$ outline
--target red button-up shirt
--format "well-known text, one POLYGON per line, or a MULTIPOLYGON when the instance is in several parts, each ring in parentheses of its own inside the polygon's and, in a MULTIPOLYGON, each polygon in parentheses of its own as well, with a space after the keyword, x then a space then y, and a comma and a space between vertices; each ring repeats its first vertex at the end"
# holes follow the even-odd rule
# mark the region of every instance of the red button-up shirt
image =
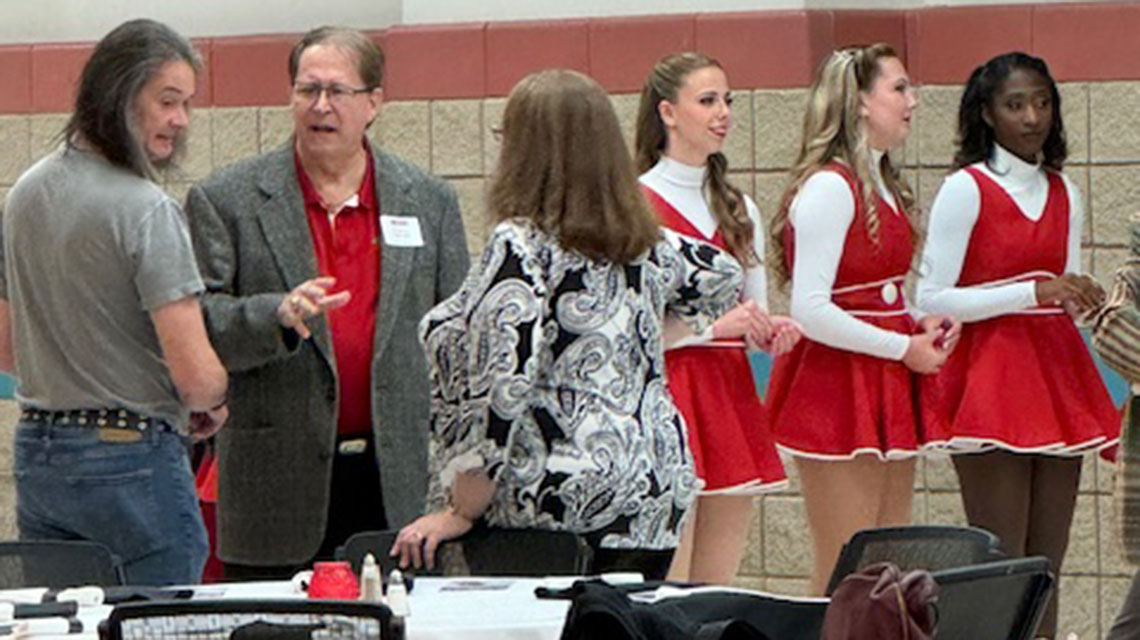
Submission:
POLYGON ((336 361, 339 389, 338 433, 342 435, 361 435, 371 432, 371 364, 379 292, 380 258, 379 209, 376 196, 372 153, 366 146, 367 166, 359 191, 334 213, 322 201, 295 154, 295 163, 317 261, 319 275, 336 277, 336 282, 329 294, 347 290, 351 292, 351 300, 343 307, 327 312, 336 361))

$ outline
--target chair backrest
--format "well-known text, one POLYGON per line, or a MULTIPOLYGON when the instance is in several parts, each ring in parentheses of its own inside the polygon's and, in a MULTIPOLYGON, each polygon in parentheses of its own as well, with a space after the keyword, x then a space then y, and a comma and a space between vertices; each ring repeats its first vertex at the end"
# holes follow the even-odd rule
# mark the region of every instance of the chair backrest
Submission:
POLYGON ((939 640, 975 640, 979 638, 988 638, 1004 640, 1029 640, 1033 638, 1052 592, 1054 580, 1049 571, 1048 560, 1042 556, 1001 560, 974 566, 942 570, 932 573, 940 588, 938 603, 939 617, 936 636, 939 640))
MULTIPOLYGON (((418 575, 490 575, 513 576, 586 575, 590 567, 591 550, 584 538, 573 533, 523 529, 506 529, 479 526, 460 538, 443 544, 438 551, 441 561, 433 571, 417 570, 418 575)), ((358 573, 365 554, 372 552, 385 575, 395 566, 395 559, 389 557, 388 553, 398 532, 393 530, 356 533, 337 552, 338 558, 349 561, 358 573)))
POLYGON ((383 604, 352 601, 292 600, 204 600, 137 602, 116 606, 101 629, 101 636, 109 640, 154 640, 182 638, 234 640, 286 640, 316 638, 335 640, 388 640, 394 637, 390 610, 383 604))
MULTIPOLYGON (((379 566, 383 577, 387 576, 393 568, 397 568, 397 558, 389 557, 389 552, 398 534, 398 530, 385 530, 381 531, 365 531, 354 534, 342 545, 335 550, 336 559, 350 562, 355 573, 359 575, 365 555, 371 553, 379 566)), ((425 568, 417 569, 412 572, 418 575, 443 575, 438 566, 430 570, 425 568)))
POLYGON ((863 530, 856 533, 843 547, 825 593, 830 595, 844 577, 878 562, 891 562, 904 571, 919 569, 934 571, 983 563, 1003 558, 1004 554, 999 550, 1000 540, 990 532, 977 528, 953 526, 907 526, 863 530))
POLYGON ((102 586, 115 586, 123 584, 121 564, 116 556, 105 545, 87 541, 1 541, 0 546, 0 589, 36 587, 62 588, 87 585, 102 586))

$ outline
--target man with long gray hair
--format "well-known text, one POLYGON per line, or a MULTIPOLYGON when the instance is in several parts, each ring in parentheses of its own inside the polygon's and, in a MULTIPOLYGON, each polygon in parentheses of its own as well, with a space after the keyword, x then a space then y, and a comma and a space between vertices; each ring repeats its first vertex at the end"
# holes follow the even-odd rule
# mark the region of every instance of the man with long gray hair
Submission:
POLYGON ((209 436, 225 422, 227 375, 208 341, 198 296, 205 289, 196 267, 185 221, 179 206, 153 182, 160 169, 173 161, 183 142, 200 61, 187 40, 162 24, 145 19, 121 24, 98 43, 82 74, 74 113, 65 127, 61 146, 22 175, 8 196, 2 223, 3 259, 0 269, 0 368, 15 372, 22 413, 14 442, 18 526, 21 539, 88 540, 104 544, 123 560, 126 580, 136 584, 197 583, 208 552, 183 438, 209 436))

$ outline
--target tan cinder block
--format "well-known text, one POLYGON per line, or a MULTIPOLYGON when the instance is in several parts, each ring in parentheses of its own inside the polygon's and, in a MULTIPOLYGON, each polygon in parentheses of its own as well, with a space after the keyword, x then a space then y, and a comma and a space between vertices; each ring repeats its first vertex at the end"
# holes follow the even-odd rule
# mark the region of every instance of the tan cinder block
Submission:
POLYGON ((737 588, 754 590, 759 591, 766 591, 767 581, 764 577, 741 575, 738 574, 732 582, 732 586, 737 588))
POLYGON ((1093 257, 1095 249, 1086 247, 1081 249, 1081 257, 1080 262, 1082 271, 1089 274, 1093 274, 1093 257))
POLYGON ((919 89, 921 123, 918 129, 918 164, 925 167, 944 167, 951 165, 955 147, 956 125, 958 109, 962 90, 962 86, 924 86, 919 89))
POLYGON ((1140 161, 1140 114, 1135 107, 1140 101, 1140 82, 1105 82, 1089 84, 1090 160, 1095 163, 1140 161))
POLYGON ((1072 576, 1062 576, 1060 580, 1058 632, 1056 638, 1064 638, 1071 633, 1075 633, 1081 638, 1100 638, 1099 629, 1099 581, 1098 577, 1072 576))
POLYGON ((1094 278, 1103 285, 1107 286, 1111 285, 1114 273, 1123 264, 1130 254, 1128 249, 1096 247, 1093 253, 1093 266, 1092 271, 1094 278))
POLYGON ((757 172, 754 178, 755 187, 754 192, 754 199, 760 211, 763 220, 767 226, 778 209, 789 178, 787 171, 757 172))
POLYGON ((763 538, 765 561, 765 573, 770 576, 799 577, 809 575, 812 565, 812 555, 811 544, 806 538, 808 528, 801 498, 772 496, 764 498, 764 527, 763 538))
POLYGON ((1096 574, 1099 568, 1098 524, 1100 520, 1098 514, 1097 496, 1090 494, 1078 495, 1071 528, 1069 545, 1061 571, 1067 574, 1096 574))
POLYGON ((1099 523, 1098 532, 1100 555, 1099 573, 1103 576, 1131 576, 1136 568, 1129 563, 1125 555, 1121 535, 1121 525, 1114 498, 1110 495, 1098 495, 1099 523))
POLYGON ((933 455, 927 458, 925 468, 925 479, 927 488, 932 490, 959 491, 960 485, 950 455, 933 455))
POLYGON ((1107 634, 1120 610, 1133 580, 1129 577, 1100 577, 1100 628, 1102 634, 1107 634))
POLYGON ((964 526, 968 524, 959 492, 929 491, 927 495, 926 503, 927 509, 927 523, 933 525, 949 525, 964 526))
POLYGON ((1125 245, 1128 235, 1128 221, 1130 216, 1140 208, 1140 165, 1129 165, 1125 166, 1095 166, 1090 168, 1090 182, 1093 240, 1095 244, 1125 245))
POLYGON ((12 185, 19 177, 32 164, 32 158, 30 152, 30 123, 27 115, 15 115, 11 116, 0 116, 0 149, 4 149, 0 156, 0 184, 12 185))
POLYGON ((764 563, 763 531, 764 511, 762 498, 755 498, 753 502, 753 515, 750 526, 748 539, 738 573, 738 577, 748 576, 753 578, 763 576, 765 572, 764 563))
POLYGON ((637 116, 640 98, 639 94, 619 94, 610 96, 616 114, 621 128, 626 145, 632 158, 636 158, 636 151, 634 145, 636 129, 637 116))
POLYGON ((729 183, 735 186, 748 196, 755 200, 755 196, 754 177, 752 172, 739 172, 734 170, 728 173, 728 179, 729 183))
POLYGON ((18 403, 11 399, 0 400, 0 476, 11 476, 13 464, 14 429, 20 415, 20 409, 18 403))
POLYGON ((483 124, 484 172, 488 175, 493 175, 498 162, 501 144, 494 131, 501 128, 507 98, 486 98, 483 103, 483 124))
POLYGON ((755 161, 754 166, 758 169, 782 169, 790 167, 795 160, 800 145, 807 97, 807 89, 791 89, 789 90, 758 90, 753 93, 753 118, 755 161))
POLYGON ((1088 165, 1072 165, 1065 168, 1065 174, 1070 179, 1080 192, 1084 215, 1082 231, 1082 245, 1093 243, 1093 216, 1091 210, 1091 199, 1089 169, 1088 165))
POLYGON ((212 111, 212 140, 211 149, 212 163, 215 168, 222 168, 244 158, 257 154, 259 149, 258 112, 257 107, 245 107, 241 108, 217 108, 212 111))
MULTIPOLYGON (((0 540, 14 540, 18 538, 15 480, 9 471, 0 475, 0 540)), ((10 440, 12 434, 6 434, 10 440)))
MULTIPOLYGON (((1091 466, 1095 469, 1096 481, 1095 492, 1102 494, 1110 494, 1114 491, 1115 471, 1114 465, 1104 461, 1098 456, 1090 456, 1091 466)), ((1105 287, 1111 284, 1109 282, 1104 282, 1105 287)))
POLYGON ((921 525, 927 524, 928 520, 928 512, 927 505, 929 496, 929 492, 924 489, 916 489, 912 495, 912 502, 911 519, 910 524, 921 525))
POLYGON ((381 107, 380 115, 370 129, 371 138, 386 150, 415 165, 426 170, 431 169, 431 136, 429 103, 425 101, 385 102, 381 107))
POLYGON ((39 159, 54 149, 62 143, 60 135, 70 116, 67 112, 60 114, 36 114, 29 117, 31 133, 30 153, 33 162, 39 159))
POLYGON ((258 107, 259 137, 258 146, 261 153, 272 150, 291 140, 294 132, 294 124, 292 108, 288 106, 258 107))
POLYGON ((164 190, 175 200, 181 205, 185 203, 188 192, 193 183, 182 181, 169 181, 164 186, 164 190))
POLYGON ((938 191, 948 174, 946 168, 922 168, 917 171, 917 199, 920 215, 920 228, 925 232, 930 210, 938 191))
POLYGON ((1086 455, 1082 457, 1082 465, 1081 474, 1079 482, 1079 493, 1095 493, 1097 488, 1096 463, 1098 456, 1092 455, 1086 455))
POLYGON ((445 100, 432 102, 431 107, 432 172, 438 175, 455 176, 483 176, 483 163, 482 100, 445 100))
POLYGON ((765 590, 771 593, 802 597, 812 595, 810 592, 810 580, 806 579, 788 578, 781 578, 767 577, 765 590))
POLYGON ((1058 85, 1062 103, 1062 113, 1068 150, 1068 163, 1087 163, 1089 156, 1089 85, 1085 83, 1063 83, 1058 85))
POLYGON ((485 182, 484 178, 466 178, 464 179, 452 179, 448 182, 455 188, 463 220, 469 252, 473 262, 481 251, 487 239, 490 229, 486 214, 485 182))
POLYGON ((727 158, 730 169, 735 170, 751 170, 754 165, 753 140, 752 93, 748 91, 733 92, 734 101, 732 107, 732 125, 724 145, 723 152, 727 158))

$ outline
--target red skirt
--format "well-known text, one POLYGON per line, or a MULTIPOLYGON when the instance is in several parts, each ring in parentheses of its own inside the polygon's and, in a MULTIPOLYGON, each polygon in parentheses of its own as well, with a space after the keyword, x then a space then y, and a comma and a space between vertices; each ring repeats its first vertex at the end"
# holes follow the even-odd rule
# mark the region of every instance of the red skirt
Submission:
POLYGON ((686 422, 697 474, 705 483, 702 494, 749 494, 775 490, 786 485, 786 475, 771 434, 766 413, 755 390, 751 368, 744 349, 727 347, 685 347, 666 351, 667 380, 675 403, 686 422))
POLYGON ((1066 314, 1012 314, 965 325, 957 348, 933 382, 927 401, 931 408, 945 415, 944 432, 934 436, 952 448, 967 449, 998 447, 1019 452, 1067 455, 1110 447, 1119 440, 1121 415, 1113 404, 1077 328, 1066 314))
MULTIPOLYGON (((916 376, 902 363, 830 347, 804 337, 789 354, 776 358, 769 388, 768 401, 773 431, 780 447, 795 455, 823 459, 849 459, 861 454, 871 454, 883 459, 898 459, 915 455, 927 440, 919 399, 916 376)), ((908 315, 860 318, 881 328, 909 335, 915 333, 915 321, 908 315)))

